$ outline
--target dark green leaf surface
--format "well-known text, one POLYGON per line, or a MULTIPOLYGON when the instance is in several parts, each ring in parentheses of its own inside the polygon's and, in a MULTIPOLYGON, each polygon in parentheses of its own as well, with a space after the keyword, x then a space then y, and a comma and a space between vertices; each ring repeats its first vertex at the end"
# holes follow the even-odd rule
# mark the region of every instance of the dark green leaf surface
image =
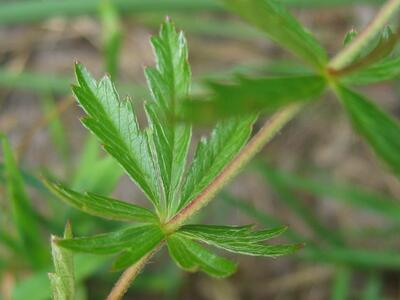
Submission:
POLYGON ((359 133, 370 145, 378 156, 383 159, 397 176, 400 176, 400 128, 399 123, 384 112, 377 106, 368 100, 363 96, 341 86, 338 91, 341 100, 345 107, 354 127, 359 133))
MULTIPOLYGON (((54 241, 54 237, 52 237, 52 244, 51 242, 53 262, 55 271, 54 273, 49 273, 49 277, 51 285, 52 293, 52 299, 57 300, 75 300, 75 295, 74 264, 72 252, 66 249, 59 247, 54 241)), ((67 223, 64 234, 64 238, 69 239, 73 238, 71 227, 69 223, 67 223)))
POLYGON ((250 227, 246 226, 238 230, 238 227, 218 226, 214 229, 212 225, 188 225, 183 227, 178 231, 179 234, 188 238, 193 239, 218 247, 231 252, 249 255, 274 257, 291 253, 300 248, 300 245, 266 245, 259 243, 265 240, 270 239, 280 234, 286 230, 285 226, 268 230, 252 231, 250 227))
POLYGON ((176 206, 179 188, 185 168, 187 155, 191 137, 191 126, 186 123, 180 123, 172 121, 178 112, 179 103, 180 99, 187 96, 189 91, 191 76, 190 67, 188 63, 188 50, 186 41, 182 32, 177 33, 173 24, 168 18, 162 25, 158 36, 154 36, 151 40, 156 58, 156 68, 146 68, 145 73, 152 97, 154 100, 146 105, 146 109, 150 125, 154 133, 152 136, 160 172, 165 198, 170 211, 170 206, 176 206))
POLYGON ((155 223, 157 220, 155 214, 144 208, 136 205, 110 198, 91 193, 82 194, 67 188, 59 184, 48 182, 46 182, 47 187, 57 196, 68 204, 88 214, 112 220, 127 221, 136 222, 134 221, 155 223))
POLYGON ((7 138, 0 135, 0 139, 2 142, 2 146, 4 158, 5 176, 8 200, 10 201, 13 222, 18 231, 20 241, 22 244, 27 256, 30 258, 30 263, 35 267, 40 267, 47 264, 48 261, 47 252, 42 243, 42 238, 38 227, 37 220, 32 208, 25 190, 22 177, 19 171, 7 138))
POLYGON ((110 254, 129 249, 130 248, 135 245, 139 245, 146 242, 151 236, 163 236, 163 234, 157 225, 134 225, 118 231, 87 237, 82 237, 70 239, 63 239, 57 240, 57 244, 63 247, 76 251, 97 254, 110 254))
POLYGON ((327 60, 327 56, 324 50, 313 36, 305 29, 298 22, 285 8, 281 1, 275 0, 224 0, 227 6, 249 23, 264 31, 272 40, 279 44, 318 69, 322 69, 327 60))
POLYGON ((321 76, 307 75, 300 76, 278 77, 253 78, 239 77, 231 83, 226 84, 222 83, 212 82, 208 83, 211 94, 207 100, 188 101, 184 102, 183 109, 184 118, 198 122, 210 122, 222 118, 226 118, 232 116, 241 116, 249 114, 256 114, 262 112, 272 112, 293 103, 313 100, 322 93, 326 85, 325 81, 321 76))
POLYGON ((234 262, 218 256, 196 243, 182 236, 178 232, 168 237, 167 242, 169 253, 178 266, 187 271, 193 272, 200 270, 214 277, 226 277, 232 274, 236 271, 236 265, 234 262))
POLYGON ((394 79, 399 78, 400 74, 400 56, 397 57, 386 59, 380 62, 374 64, 368 67, 362 69, 349 75, 343 78, 343 81, 350 84, 363 85, 385 81, 394 79))
POLYGON ((77 100, 86 112, 88 116, 82 120, 82 123, 98 137, 104 145, 104 149, 117 160, 130 176, 142 189, 155 206, 159 208, 160 199, 157 184, 157 175, 150 151, 150 146, 148 140, 148 133, 140 130, 138 123, 131 104, 128 100, 121 101, 109 77, 104 77, 98 84, 81 64, 77 64, 75 70, 79 86, 74 86, 73 90, 77 100))
POLYGON ((120 270, 129 267, 135 263, 141 258, 148 253, 158 245, 164 238, 164 236, 160 230, 156 234, 147 235, 145 240, 141 241, 141 240, 138 241, 134 240, 134 245, 120 254, 115 261, 113 265, 113 270, 120 270))
POLYGON ((206 188, 209 184, 235 156, 246 143, 252 131, 252 125, 255 120, 254 116, 249 118, 236 119, 236 118, 223 121, 218 123, 208 139, 204 138, 198 144, 195 155, 185 180, 180 199, 178 210, 184 206, 206 188))

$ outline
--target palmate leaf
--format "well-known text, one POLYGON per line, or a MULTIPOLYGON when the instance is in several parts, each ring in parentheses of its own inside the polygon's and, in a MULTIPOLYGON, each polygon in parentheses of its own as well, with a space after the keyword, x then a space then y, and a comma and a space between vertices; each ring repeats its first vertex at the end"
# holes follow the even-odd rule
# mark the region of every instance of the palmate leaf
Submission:
POLYGON ((231 83, 225 83, 209 82, 208 85, 211 94, 207 101, 186 101, 183 105, 183 113, 185 118, 199 122, 206 122, 213 121, 217 119, 262 112, 272 112, 293 103, 309 101, 314 99, 322 93, 326 85, 325 81, 322 77, 314 75, 303 75, 299 76, 277 77, 254 78, 238 77, 231 83))
POLYGON ((236 271, 236 264, 229 260, 214 254, 190 239, 186 238, 178 233, 168 236, 167 242, 169 253, 178 266, 187 271, 193 272, 200 270, 211 276, 220 278, 229 276, 236 271))
POLYGON ((255 26, 265 32, 270 38, 302 59, 318 69, 322 69, 327 61, 327 54, 314 37, 305 29, 299 23, 285 8, 281 1, 277 0, 224 0, 226 5, 250 24, 255 26))
POLYGON ((370 145, 378 156, 383 159, 397 176, 400 176, 400 127, 399 123, 384 112, 381 109, 361 95, 344 87, 338 87, 338 93, 351 120, 354 127, 359 133, 370 145))
MULTIPOLYGON (((52 292, 52 299, 57 300, 72 300, 76 298, 74 297, 75 291, 74 268, 73 255, 71 251, 60 247, 54 242, 55 237, 52 237, 52 241, 51 245, 52 249, 53 264, 56 272, 48 274, 50 281, 52 292)), ((64 234, 64 238, 68 239, 72 239, 72 231, 71 227, 69 223, 67 223, 64 234)))
POLYGON ((179 234, 188 238, 200 241, 231 252, 249 255, 274 257, 288 254, 294 252, 302 246, 300 244, 284 245, 269 245, 261 244, 260 242, 270 239, 279 235, 287 229, 282 227, 266 230, 252 231, 251 226, 239 227, 205 225, 187 225, 180 228, 178 232, 179 234))
POLYGON ((57 196, 68 204, 80 210, 89 214, 107 219, 114 220, 135 222, 136 221, 144 223, 153 223, 157 222, 156 214, 142 207, 118 200, 102 196, 92 193, 88 193, 82 194, 67 188, 61 185, 45 181, 47 187, 57 196))
POLYGON ((198 145, 193 160, 191 164, 182 189, 179 205, 174 212, 178 211, 205 189, 209 184, 237 154, 247 141, 251 133, 255 117, 244 117, 240 118, 234 118, 220 122, 216 126, 211 135, 208 139, 203 138, 198 145))
POLYGON ((5 177, 6 181, 7 195, 11 208, 13 222, 18 231, 19 236, 19 240, 25 253, 30 260, 31 265, 36 268, 40 268, 48 264, 48 258, 46 249, 44 246, 37 222, 37 218, 30 203, 26 193, 22 177, 20 173, 12 152, 11 147, 6 137, 0 135, 0 139, 2 143, 2 147, 4 158, 5 177))
POLYGON ((154 205, 159 209, 160 199, 157 183, 157 174, 151 154, 147 131, 141 131, 139 126, 131 104, 128 100, 121 101, 110 78, 106 76, 98 84, 81 64, 76 64, 75 71, 79 86, 74 86, 73 90, 78 102, 83 108, 88 115, 81 122, 98 137, 103 144, 106 151, 117 160, 130 176, 141 188, 154 205))
POLYGON ((60 239, 56 240, 57 244, 65 248, 80 252, 99 254, 111 254, 131 249, 130 248, 140 245, 145 244, 152 241, 154 237, 158 237, 160 242, 164 236, 159 226, 148 224, 143 225, 135 225, 113 232, 86 237, 82 237, 70 239, 60 239))
POLYGON ((191 137, 191 126, 186 123, 173 122, 173 118, 178 114, 179 101, 188 94, 190 85, 191 76, 190 67, 188 63, 188 50, 186 41, 182 32, 177 33, 173 24, 168 18, 162 25, 158 36, 154 36, 151 40, 156 58, 156 68, 146 68, 145 73, 152 97, 154 100, 146 105, 146 109, 150 125, 154 133, 152 136, 162 181, 163 188, 166 202, 169 208, 174 205, 177 200, 177 194, 185 168, 187 155, 191 137))

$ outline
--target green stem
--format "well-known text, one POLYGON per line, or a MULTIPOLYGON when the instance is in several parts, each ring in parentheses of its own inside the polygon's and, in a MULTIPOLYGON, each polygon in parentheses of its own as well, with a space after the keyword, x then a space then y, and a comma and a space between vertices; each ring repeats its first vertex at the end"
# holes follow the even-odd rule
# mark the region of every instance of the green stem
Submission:
POLYGON ((376 16, 371 22, 365 30, 361 33, 342 51, 337 54, 331 61, 328 65, 329 69, 335 70, 339 70, 345 67, 352 62, 354 58, 358 56, 365 47, 376 37, 386 24, 400 9, 400 0, 389 0, 380 10, 376 16))
POLYGON ((178 228, 188 219, 211 200, 215 195, 219 191, 239 172, 241 168, 251 160, 262 148, 268 142, 293 118, 300 109, 302 105, 296 104, 283 109, 271 117, 259 131, 240 152, 222 171, 201 193, 190 202, 167 223, 164 225, 164 229, 168 232, 173 232, 178 228))

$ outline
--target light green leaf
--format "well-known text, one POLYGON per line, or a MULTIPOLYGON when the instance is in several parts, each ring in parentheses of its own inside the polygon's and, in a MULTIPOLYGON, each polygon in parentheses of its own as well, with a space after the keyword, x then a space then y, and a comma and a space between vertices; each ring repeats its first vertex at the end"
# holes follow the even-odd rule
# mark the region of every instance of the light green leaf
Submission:
POLYGON ((183 187, 179 204, 178 211, 205 189, 208 185, 223 169, 235 156, 246 143, 252 131, 252 125, 255 120, 254 116, 240 119, 236 118, 223 121, 218 123, 208 139, 202 138, 198 145, 183 187))
POLYGON ((110 254, 129 249, 134 245, 139 245, 147 241, 151 236, 156 235, 158 236, 162 234, 160 228, 155 225, 134 225, 121 230, 103 234, 100 234, 88 237, 82 237, 70 239, 63 239, 55 240, 59 246, 76 251, 97 254, 110 254))
POLYGON ((74 86, 73 90, 77 100, 88 115, 81 122, 98 137, 104 145, 104 149, 119 162, 133 180, 140 186, 143 191, 157 208, 159 208, 159 193, 157 185, 157 173, 151 155, 150 147, 148 141, 148 132, 144 132, 140 130, 132 105, 128 100, 121 101, 110 79, 106 76, 98 84, 81 64, 76 64, 75 71, 79 86, 74 86))
POLYGON ((200 270, 214 277, 228 277, 236 271, 236 265, 234 262, 218 256, 196 243, 176 233, 177 234, 170 235, 167 240, 168 249, 171 256, 178 266, 187 271, 196 272, 194 271, 200 270))
POLYGON ((187 96, 189 91, 191 76, 190 67, 188 61, 188 50, 186 41, 182 32, 177 33, 173 24, 168 18, 162 25, 158 36, 154 36, 151 40, 156 58, 156 68, 146 68, 145 73, 152 97, 154 100, 146 105, 146 109, 150 125, 153 130, 153 141, 161 176, 166 202, 170 208, 176 206, 179 188, 185 168, 187 155, 191 137, 191 126, 186 123, 180 123, 172 121, 178 112, 179 103, 183 97, 187 96))
POLYGON ((316 68, 321 69, 326 65, 327 59, 327 54, 314 37, 304 28, 299 23, 285 8, 281 1, 275 0, 224 0, 227 6, 249 23, 265 32, 270 38, 316 68))
POLYGON ((395 79, 400 77, 400 56, 398 56, 393 58, 389 58, 371 65, 356 72, 350 74, 342 79, 346 83, 358 85, 364 85, 395 79))
POLYGON ((0 135, 0 140, 2 140, 2 146, 4 158, 5 178, 6 180, 7 196, 10 202, 13 222, 18 231, 20 242, 22 243, 25 253, 30 258, 30 262, 36 269, 48 264, 47 252, 42 242, 42 237, 39 231, 36 215, 34 212, 29 199, 26 193, 22 177, 20 173, 9 143, 6 137, 0 135))
POLYGON ((48 181, 45 181, 47 187, 57 196, 68 204, 80 210, 89 214, 111 220, 128 221, 132 222, 136 221, 141 222, 147 222, 154 223, 157 219, 154 213, 142 207, 118 200, 106 197, 91 193, 82 194, 64 187, 60 184, 56 184, 48 181))
POLYGON ((375 153, 385 161, 393 172, 400 177, 400 128, 399 123, 384 112, 377 106, 368 100, 363 96, 343 87, 339 87, 338 93, 345 107, 354 127, 359 133, 370 145, 374 149, 375 153))
POLYGON ((326 85, 325 81, 322 77, 313 75, 303 75, 299 76, 279 77, 251 78, 247 78, 239 75, 234 82, 228 83, 209 82, 208 85, 211 95, 207 100, 187 101, 183 103, 183 118, 205 123, 232 116, 240 116, 262 112, 271 112, 293 103, 309 101, 314 99, 322 93, 326 85))
POLYGON ((196 240, 233 252, 247 255, 264 256, 274 257, 289 254, 298 249, 301 245, 266 245, 259 243, 265 240, 270 239, 279 235, 287 229, 282 227, 266 230, 252 231, 250 226, 242 227, 216 226, 214 229, 212 225, 187 225, 180 228, 178 232, 179 234, 188 238, 196 240))
POLYGON ((194 238, 198 237, 215 241, 233 241, 246 243, 251 242, 258 242, 273 238, 286 231, 286 227, 282 227, 270 229, 266 229, 257 231, 253 231, 253 225, 239 226, 232 226, 210 225, 184 225, 178 231, 186 236, 194 238))
MULTIPOLYGON (((52 249, 53 265, 54 263, 55 272, 49 274, 49 277, 53 296, 52 299, 57 300, 74 300, 75 290, 74 270, 74 266, 73 255, 71 251, 62 248, 57 245, 54 241, 55 237, 52 237, 52 241, 51 245, 52 249)), ((67 223, 64 234, 64 238, 69 239, 73 238, 71 226, 67 223)))

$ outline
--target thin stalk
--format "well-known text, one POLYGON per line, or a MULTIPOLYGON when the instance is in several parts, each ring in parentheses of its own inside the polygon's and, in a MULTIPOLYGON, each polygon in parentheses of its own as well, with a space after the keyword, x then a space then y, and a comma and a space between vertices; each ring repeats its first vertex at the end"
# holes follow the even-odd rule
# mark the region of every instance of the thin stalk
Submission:
POLYGON ((124 271, 119 279, 116 283, 108 296, 105 300, 118 300, 122 298, 135 278, 137 277, 143 268, 155 253, 156 253, 162 248, 163 242, 160 243, 160 244, 147 254, 144 256, 137 262, 128 268, 124 271))
POLYGON ((380 10, 376 16, 371 22, 366 29, 355 38, 344 50, 340 52, 332 59, 328 65, 329 69, 335 70, 339 70, 347 66, 354 58, 358 56, 365 47, 376 37, 386 24, 400 9, 400 0, 389 0, 380 10))
POLYGON ((253 158, 262 148, 268 142, 292 119, 301 108, 301 104, 296 104, 283 109, 272 116, 259 131, 231 162, 227 165, 219 175, 201 193, 190 202, 168 222, 164 225, 164 229, 168 232, 173 232, 189 218, 210 201, 215 195, 219 191, 239 172, 241 168, 253 158))

